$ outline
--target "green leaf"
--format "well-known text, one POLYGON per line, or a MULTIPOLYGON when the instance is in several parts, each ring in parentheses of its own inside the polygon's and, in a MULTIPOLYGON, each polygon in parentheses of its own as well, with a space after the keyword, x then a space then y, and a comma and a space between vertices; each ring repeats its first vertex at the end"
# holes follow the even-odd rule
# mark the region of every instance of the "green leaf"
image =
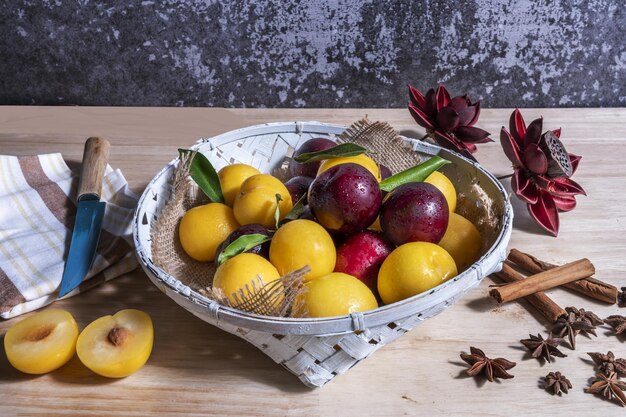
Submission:
POLYGON ((433 156, 432 158, 420 164, 387 178, 379 183, 380 189, 389 192, 401 185, 411 182, 422 182, 433 172, 445 165, 451 163, 450 161, 438 156, 433 156))
POLYGON ((287 214, 280 222, 279 225, 281 225, 291 220, 295 220, 299 218, 299 216, 303 213, 306 206, 304 202, 306 199, 306 195, 303 195, 292 208, 287 214))
POLYGON ((256 246, 271 240, 272 237, 259 233, 254 234, 248 234, 240 236, 226 247, 219 255, 217 261, 217 265, 219 266, 231 258, 241 253, 248 251, 256 246))
POLYGON ((224 199, 221 188, 218 175, 211 163, 201 152, 185 149, 178 149, 180 155, 191 154, 192 159, 189 171, 190 175, 193 179, 212 202, 224 203, 224 199))
POLYGON ((283 200, 280 194, 276 193, 275 195, 276 199, 276 208, 274 217, 275 219, 275 225, 276 229, 278 229, 280 220, 280 201, 282 201, 283 200))
POLYGON ((304 153, 293 159, 297 162, 304 163, 318 161, 341 157, 353 157, 367 152, 367 149, 358 145, 351 143, 343 143, 328 149, 315 152, 304 153))

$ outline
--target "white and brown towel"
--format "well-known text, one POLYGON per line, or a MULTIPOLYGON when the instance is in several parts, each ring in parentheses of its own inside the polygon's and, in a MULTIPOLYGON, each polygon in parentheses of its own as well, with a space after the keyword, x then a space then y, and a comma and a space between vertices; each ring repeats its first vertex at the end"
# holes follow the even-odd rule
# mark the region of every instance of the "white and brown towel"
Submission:
MULTIPOLYGON (((56 300, 69 247, 76 211, 75 199, 78 180, 77 174, 69 169, 60 153, 34 156, 12 156, 0 155, 0 318, 10 318, 40 308, 56 300)), ((132 238, 132 220, 138 197, 129 190, 126 180, 120 171, 107 166, 103 183, 102 200, 107 202, 96 258, 90 270, 82 284, 67 296, 73 295, 132 270, 137 267, 132 238)))

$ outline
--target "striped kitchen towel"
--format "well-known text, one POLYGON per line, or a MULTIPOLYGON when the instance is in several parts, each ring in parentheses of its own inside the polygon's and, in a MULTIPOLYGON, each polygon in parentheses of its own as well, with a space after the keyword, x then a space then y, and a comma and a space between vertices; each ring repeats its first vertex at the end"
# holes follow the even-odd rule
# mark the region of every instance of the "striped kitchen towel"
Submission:
MULTIPOLYGON (((59 153, 33 156, 12 156, 0 155, 0 318, 10 318, 45 306, 56 301, 70 242, 76 213, 75 199, 78 180, 77 173, 70 170, 59 153)), ((101 199, 107 203, 96 258, 83 283, 66 297, 71 296, 137 268, 132 239, 132 219, 138 198, 131 192, 121 171, 106 167, 101 199)))

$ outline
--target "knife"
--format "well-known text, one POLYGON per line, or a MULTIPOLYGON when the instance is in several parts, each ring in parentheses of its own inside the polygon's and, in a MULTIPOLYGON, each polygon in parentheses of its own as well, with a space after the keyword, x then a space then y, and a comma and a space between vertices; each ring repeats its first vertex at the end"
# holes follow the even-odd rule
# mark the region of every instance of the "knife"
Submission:
POLYGON ((59 298, 70 292, 80 284, 86 275, 94 260, 99 239, 106 204, 100 200, 103 179, 111 144, 105 139, 91 136, 85 144, 79 180, 76 216, 68 255, 65 266, 59 291, 59 298))

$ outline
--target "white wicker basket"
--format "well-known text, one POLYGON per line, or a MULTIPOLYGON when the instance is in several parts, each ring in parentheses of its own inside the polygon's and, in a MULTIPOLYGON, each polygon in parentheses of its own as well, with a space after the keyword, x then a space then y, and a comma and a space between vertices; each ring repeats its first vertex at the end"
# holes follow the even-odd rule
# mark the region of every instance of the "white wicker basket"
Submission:
MULTIPOLYGON (((412 144, 414 150, 426 157, 438 154, 454 162, 443 170, 458 181, 476 184, 491 198, 491 208, 498 216, 498 224, 482 257, 466 271, 430 291, 371 311, 338 317, 314 319, 298 319, 265 317, 222 306, 200 294, 197 288, 191 288, 153 264, 150 245, 152 225, 171 195, 170 180, 178 160, 173 161, 162 169, 150 182, 140 199, 134 222, 134 240, 141 265, 154 284, 177 303, 201 319, 248 341, 299 377, 304 384, 311 387, 320 387, 337 375, 345 372, 383 346, 399 337, 424 320, 441 312, 475 286, 487 275, 501 268, 512 229, 512 210, 507 193, 496 179, 476 163, 439 147, 417 140, 404 138, 412 144)), ((346 127, 316 122, 291 122, 259 125, 233 131, 208 139, 202 139, 193 147, 206 155, 217 169, 235 162, 251 164, 265 173, 277 166, 303 142, 314 137, 334 137, 342 133, 346 127)), ((469 203, 480 205, 478 200, 469 203)))

